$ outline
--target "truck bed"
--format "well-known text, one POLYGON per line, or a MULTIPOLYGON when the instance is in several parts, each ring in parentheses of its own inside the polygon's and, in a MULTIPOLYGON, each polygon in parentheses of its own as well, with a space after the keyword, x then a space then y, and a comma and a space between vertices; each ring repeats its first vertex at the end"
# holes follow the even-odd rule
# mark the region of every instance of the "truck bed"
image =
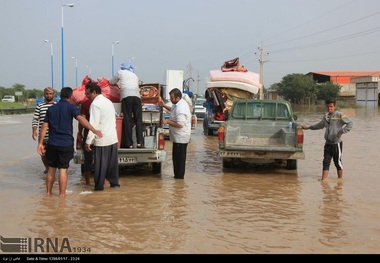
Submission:
MULTIPOLYGON (((119 143, 118 156, 118 160, 119 166, 131 166, 144 164, 151 168, 153 173, 161 173, 161 165, 166 159, 166 155, 164 137, 164 129, 162 126, 162 122, 163 114, 162 107, 159 106, 159 97, 162 96, 160 83, 149 83, 147 84, 140 84, 140 90, 142 105, 142 122, 143 124, 144 148, 137 148, 136 126, 133 126, 132 131, 133 148, 121 148, 121 139, 123 130, 122 127, 123 118, 118 118, 117 126, 119 143)), ((121 103, 113 103, 117 112, 121 112, 121 103)))
POLYGON ((219 142, 219 153, 223 160, 223 168, 229 168, 236 164, 243 162, 248 163, 262 164, 273 163, 286 163, 287 168, 293 170, 297 169, 297 159, 304 159, 303 144, 303 132, 301 127, 295 122, 296 118, 292 111, 290 103, 285 101, 245 99, 243 100, 238 100, 234 103, 228 119, 219 130, 218 138, 219 142))
POLYGON ((288 127, 288 122, 281 121, 264 123, 266 121, 252 121, 248 123, 240 121, 231 121, 226 124, 226 127, 225 149, 251 149, 265 147, 271 146, 270 147, 288 150, 295 145, 296 130, 288 127))

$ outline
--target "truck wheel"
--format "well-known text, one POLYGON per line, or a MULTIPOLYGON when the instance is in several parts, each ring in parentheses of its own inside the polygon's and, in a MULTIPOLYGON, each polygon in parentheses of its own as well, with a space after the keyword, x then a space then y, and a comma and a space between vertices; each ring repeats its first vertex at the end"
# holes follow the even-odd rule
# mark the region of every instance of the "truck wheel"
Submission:
POLYGON ((155 162, 153 163, 152 164, 152 173, 155 174, 160 174, 161 172, 161 164, 163 163, 159 162, 155 162))
POLYGON ((297 168, 297 160, 287 160, 286 168, 289 170, 296 170, 297 168))
POLYGON ((233 164, 232 160, 227 160, 223 159, 223 168, 232 168, 233 164))
POLYGON ((213 129, 208 128, 207 131, 207 135, 213 135, 213 129))

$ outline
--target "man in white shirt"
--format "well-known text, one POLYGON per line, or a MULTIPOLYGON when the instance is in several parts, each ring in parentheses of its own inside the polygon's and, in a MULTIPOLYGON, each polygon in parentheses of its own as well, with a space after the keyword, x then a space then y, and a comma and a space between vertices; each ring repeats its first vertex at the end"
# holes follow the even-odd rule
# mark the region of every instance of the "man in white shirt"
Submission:
POLYGON ((121 148, 133 148, 132 132, 133 122, 135 123, 136 127, 136 140, 137 148, 143 148, 144 137, 143 136, 142 111, 142 107, 140 91, 139 86, 139 81, 137 76, 134 72, 134 68, 133 64, 128 62, 121 63, 121 68, 113 78, 109 81, 110 85, 116 85, 119 81, 121 104, 123 115, 123 130, 121 144, 121 148))
POLYGON ((170 119, 168 120, 163 119, 162 124, 169 124, 169 133, 170 139, 173 143, 172 154, 174 177, 176 179, 184 179, 185 171, 187 150, 187 146, 190 141, 191 137, 191 115, 188 103, 182 98, 182 92, 177 88, 173 88, 169 93, 171 101, 173 105, 171 107, 163 104, 162 99, 160 103, 165 109, 170 110, 170 119))
POLYGON ((99 191, 104 190, 104 183, 106 179, 109 181, 111 187, 120 187, 119 182, 118 151, 118 146, 117 148, 118 141, 116 125, 116 113, 112 102, 101 94, 101 88, 95 83, 91 82, 86 85, 85 93, 87 97, 92 100, 90 108, 90 124, 94 127, 102 132, 103 136, 102 138, 96 137, 93 132, 89 131, 86 141, 85 149, 88 151, 94 150, 94 157, 95 161, 94 166, 94 171, 95 191, 99 191))

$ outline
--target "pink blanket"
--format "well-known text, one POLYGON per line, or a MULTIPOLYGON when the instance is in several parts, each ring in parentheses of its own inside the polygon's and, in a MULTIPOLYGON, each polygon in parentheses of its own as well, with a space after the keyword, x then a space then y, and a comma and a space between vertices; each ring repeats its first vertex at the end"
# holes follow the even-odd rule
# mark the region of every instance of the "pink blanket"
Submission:
POLYGON ((235 71, 225 72, 221 70, 211 70, 210 73, 210 81, 214 82, 215 81, 232 81, 241 82, 253 85, 257 87, 261 88, 262 86, 259 81, 259 74, 251 71, 243 72, 235 71))

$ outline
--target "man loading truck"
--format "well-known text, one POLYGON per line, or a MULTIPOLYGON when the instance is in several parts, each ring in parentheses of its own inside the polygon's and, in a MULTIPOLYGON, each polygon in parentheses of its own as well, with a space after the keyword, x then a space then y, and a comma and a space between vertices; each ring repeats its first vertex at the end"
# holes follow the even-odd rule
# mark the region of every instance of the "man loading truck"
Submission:
POLYGON ((132 131, 132 114, 136 125, 136 130, 137 148, 143 148, 143 140, 142 107, 138 77, 134 72, 134 64, 127 62, 121 63, 121 68, 114 77, 109 81, 110 85, 116 85, 119 81, 121 103, 121 107, 123 115, 123 131, 121 141, 121 148, 133 148, 132 131))

